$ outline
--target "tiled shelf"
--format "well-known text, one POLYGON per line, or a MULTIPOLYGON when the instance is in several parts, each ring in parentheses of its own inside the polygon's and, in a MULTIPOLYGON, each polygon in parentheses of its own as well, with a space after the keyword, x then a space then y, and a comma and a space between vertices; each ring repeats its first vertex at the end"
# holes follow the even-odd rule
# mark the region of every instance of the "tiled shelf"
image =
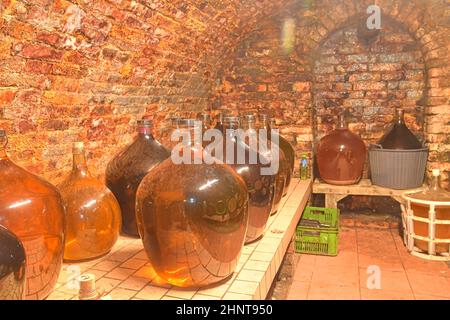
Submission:
POLYGON ((206 288, 192 289, 182 289, 174 287, 166 283, 156 275, 145 253, 140 239, 121 237, 111 252, 103 258, 92 261, 75 264, 64 264, 62 271, 55 289, 48 299, 77 299, 78 292, 76 278, 82 273, 93 273, 97 279, 97 288, 109 293, 111 298, 115 300, 144 299, 160 299, 164 300, 171 299, 237 299, 241 300, 262 299, 266 297, 295 231, 296 226, 311 194, 312 182, 294 179, 289 192, 283 199, 278 213, 270 218, 264 237, 259 240, 244 247, 236 271, 230 278, 223 282, 206 288))

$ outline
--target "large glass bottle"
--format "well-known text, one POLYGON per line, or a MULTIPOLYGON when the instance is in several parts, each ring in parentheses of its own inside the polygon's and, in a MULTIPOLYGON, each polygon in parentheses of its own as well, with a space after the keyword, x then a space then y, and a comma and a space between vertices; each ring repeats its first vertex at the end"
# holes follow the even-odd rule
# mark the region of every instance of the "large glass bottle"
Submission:
POLYGON ((195 130, 200 130, 194 126, 194 120, 180 120, 178 126, 179 132, 188 133, 190 137, 182 147, 175 146, 177 155, 190 157, 184 163, 177 160, 173 155, 147 174, 138 189, 136 211, 139 231, 146 251, 152 265, 158 275, 173 285, 182 287, 205 286, 226 278, 234 272, 243 246, 248 220, 248 197, 245 183, 229 166, 222 164, 206 164, 201 143, 194 143, 192 139, 195 130))
MULTIPOLYGON (((271 138, 272 131, 270 125, 270 120, 268 116, 261 114, 258 129, 266 131, 266 135, 267 139, 266 143, 267 147, 267 151, 263 153, 266 157, 272 161, 278 161, 278 170, 276 175, 275 184, 274 198, 271 213, 272 215, 277 212, 282 198, 285 193, 287 181, 291 179, 291 170, 286 158, 284 152, 277 143, 271 143, 273 142, 271 138), (273 152, 272 148, 277 148, 276 152, 273 152), (274 158, 275 154, 279 155, 277 159, 274 158)), ((251 123, 255 120, 253 116, 247 116, 247 121, 244 121, 244 123, 251 123)), ((244 129, 247 129, 253 126, 248 124, 244 129)))
MULTIPOLYGON (((411 208, 416 216, 429 219, 430 204, 434 202, 445 202, 450 203, 450 193, 440 188, 440 170, 436 169, 433 172, 431 183, 428 188, 422 191, 408 195, 411 198, 424 201, 424 203, 415 202, 411 201, 411 208)), ((450 220, 450 205, 435 205, 436 220, 450 220)), ((437 224, 435 231, 435 238, 440 239, 450 239, 450 225, 446 224, 437 224)), ((414 221, 414 233, 419 236, 425 237, 429 237, 429 224, 421 221, 414 221)), ((435 249, 437 254, 444 253, 449 253, 450 244, 446 243, 436 243, 435 249)), ((426 241, 415 239, 415 246, 428 253, 428 242, 426 241)))
POLYGON ((152 122, 148 120, 139 120, 137 124, 138 128, 138 134, 134 141, 112 159, 108 165, 106 171, 106 183, 108 188, 113 192, 120 204, 122 216, 122 232, 130 236, 139 237, 136 222, 135 208, 136 202, 136 191, 141 181, 148 172, 153 169, 161 162, 169 157, 170 153, 164 146, 154 139, 152 132, 152 122))
POLYGON ((100 181, 93 177, 90 173, 87 166, 83 142, 76 142, 73 146, 73 167, 72 171, 68 177, 59 187, 65 208, 66 216, 64 260, 75 261, 92 259, 102 256, 108 253, 116 242, 119 236, 121 223, 121 219, 120 206, 112 192, 100 181))
POLYGON ((25 284, 26 280, 25 273, 26 267, 25 250, 20 240, 11 232, 2 226, 0 226, 0 300, 19 300, 23 299, 25 291, 25 284))
POLYGON ((416 137, 408 128, 405 123, 404 118, 404 110, 400 108, 396 110, 396 115, 389 129, 377 144, 381 145, 385 149, 419 149, 423 147, 422 145, 416 137))
POLYGON ((64 238, 64 210, 60 194, 54 186, 14 164, 8 157, 5 150, 7 143, 7 137, 5 131, 0 130, 0 224, 7 228, 21 239, 25 249, 27 260, 27 272, 26 299, 44 299, 52 290, 57 280, 60 271, 63 258, 64 238))
POLYGON ((246 238, 246 243, 252 242, 260 238, 263 234, 272 210, 274 198, 276 173, 269 175, 264 175, 261 169, 269 167, 264 163, 269 163, 269 159, 254 149, 251 149, 243 140, 236 138, 236 130, 240 129, 240 117, 223 117, 223 124, 224 148, 223 152, 224 160, 229 165, 243 178, 246 183, 249 194, 249 221, 246 238), (250 160, 250 153, 257 154, 257 161, 253 163, 250 160), (237 154, 241 152, 245 157, 245 161, 239 161, 237 154), (231 149, 235 150, 231 155, 227 151, 231 149), (227 144, 231 144, 231 148, 227 148, 227 144))
MULTIPOLYGON (((279 135, 279 145, 281 149, 283 151, 286 158, 290 167, 290 173, 287 177, 285 190, 284 194, 285 196, 287 192, 291 183, 295 167, 295 150, 291 143, 285 138, 281 135, 279 135)), ((271 119, 270 124, 271 122, 271 128, 276 128, 276 126, 275 119, 271 119)))
POLYGON ((357 183, 361 178, 363 171, 366 158, 367 150, 366 146, 359 136, 351 132, 348 128, 343 115, 339 116, 339 123, 335 130, 322 138, 318 144, 316 156, 320 176, 326 183, 337 185, 348 185, 357 183))

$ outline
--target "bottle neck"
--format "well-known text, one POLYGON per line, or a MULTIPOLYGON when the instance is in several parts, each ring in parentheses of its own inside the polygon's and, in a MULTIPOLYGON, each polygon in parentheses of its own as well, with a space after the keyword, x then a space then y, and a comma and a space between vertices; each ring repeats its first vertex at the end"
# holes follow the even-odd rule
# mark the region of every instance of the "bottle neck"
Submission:
POLYGON ((430 184, 430 187, 429 187, 431 191, 439 191, 440 189, 440 177, 438 176, 433 176, 430 184))
POLYGON ((245 121, 243 124, 243 129, 247 130, 252 129, 256 129, 256 126, 254 121, 245 121))
POLYGON ((342 115, 340 115, 339 118, 337 129, 347 129, 348 127, 347 122, 346 124, 345 117, 342 115))
POLYGON ((137 133, 138 131, 138 136, 144 137, 146 138, 153 137, 152 127, 150 126, 138 126, 137 133))
POLYGON ((86 158, 85 155, 84 150, 82 151, 76 150, 78 151, 74 151, 73 156, 73 165, 72 174, 83 177, 89 177, 91 176, 87 166, 86 158))
POLYGON ((405 124, 404 117, 404 110, 402 109, 397 109, 396 111, 395 120, 394 120, 396 124, 405 124))

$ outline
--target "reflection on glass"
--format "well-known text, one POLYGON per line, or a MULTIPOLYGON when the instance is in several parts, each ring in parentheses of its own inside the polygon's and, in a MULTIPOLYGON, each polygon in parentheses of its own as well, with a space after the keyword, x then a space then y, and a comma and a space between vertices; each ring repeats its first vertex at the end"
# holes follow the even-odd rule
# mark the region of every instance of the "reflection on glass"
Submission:
MULTIPOLYGON (((157 274, 171 284, 182 287, 205 286, 229 277, 234 271, 243 246, 248 222, 248 196, 245 183, 229 166, 217 164, 176 164, 169 158, 147 174, 138 189, 136 211, 138 227, 147 254, 157 274)), ((177 128, 193 132, 193 121, 180 120, 177 128)), ((180 152, 195 155, 201 154, 197 149, 202 147, 196 145, 192 147, 185 146, 180 152)))
POLYGON ((357 183, 361 178, 366 158, 367 150, 365 145, 361 138, 349 130, 343 116, 341 114, 337 128, 321 139, 317 148, 317 163, 320 175, 323 180, 328 183, 338 185, 348 185, 357 183))
POLYGON ((234 157, 227 155, 226 143, 224 143, 224 159, 231 158, 230 166, 245 180, 249 194, 249 222, 246 239, 247 244, 260 238, 263 234, 269 218, 273 204, 275 188, 275 175, 261 175, 261 169, 267 165, 260 164, 269 162, 262 153, 257 155, 262 159, 266 159, 255 164, 249 164, 250 153, 251 149, 245 142, 235 138, 233 131, 240 128, 240 118, 236 117, 224 117, 222 126, 224 137, 224 141, 233 141, 234 157), (238 150, 244 151, 246 162, 242 164, 238 164, 237 158, 238 150))
POLYGON ((0 223, 20 238, 25 248, 27 260, 26 275, 27 279, 25 299, 44 299, 52 290, 57 280, 61 267, 63 255, 64 223, 64 212, 60 194, 54 186, 14 164, 8 157, 5 150, 7 143, 6 133, 0 129, 0 223))
POLYGON ((59 187, 65 207, 66 215, 65 244, 64 259, 74 261, 91 259, 102 256, 109 252, 117 240, 119 235, 121 222, 120 207, 116 199, 109 189, 100 181, 92 177, 87 167, 83 143, 79 142, 74 144, 73 151, 73 168, 71 174, 59 187))
POLYGON ((19 300, 23 299, 25 291, 25 284, 26 280, 25 273, 26 265, 25 250, 19 239, 11 232, 2 226, 0 226, 0 300, 19 300))
POLYGON ((170 152, 162 145, 154 139, 152 132, 152 123, 148 120, 140 120, 138 123, 138 134, 134 141, 117 155, 107 166, 106 175, 106 183, 108 188, 113 192, 120 204, 122 215, 122 231, 128 235, 137 237, 139 236, 136 224, 135 206, 136 204, 136 192, 139 185, 144 176, 161 162, 170 156, 170 152))

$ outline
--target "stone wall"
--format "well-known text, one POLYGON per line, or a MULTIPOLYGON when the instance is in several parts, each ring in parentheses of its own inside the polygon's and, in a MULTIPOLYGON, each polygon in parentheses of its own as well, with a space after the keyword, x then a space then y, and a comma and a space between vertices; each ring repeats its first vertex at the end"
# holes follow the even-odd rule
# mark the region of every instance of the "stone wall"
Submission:
POLYGON ((333 117, 341 104, 350 110, 352 128, 362 134, 366 141, 375 141, 392 115, 392 108, 399 104, 407 107, 409 126, 429 143, 431 150, 429 168, 437 166, 446 171, 442 177, 448 181, 450 166, 450 39, 450 4, 448 0, 376 0, 383 12, 381 37, 378 42, 367 47, 354 43, 355 23, 373 1, 359 0, 246 0, 221 1, 189 0, 0 0, 0 127, 8 129, 10 137, 10 155, 19 164, 57 183, 70 167, 70 147, 73 140, 84 140, 89 150, 89 160, 95 174, 102 175, 107 162, 118 150, 132 139, 135 120, 143 116, 155 118, 156 126, 173 112, 190 114, 205 110, 269 110, 275 115, 283 133, 295 144, 297 152, 311 151, 316 140, 330 129, 333 117), (323 77, 344 76, 331 82, 323 77), (341 48, 336 56, 332 51, 341 48))

